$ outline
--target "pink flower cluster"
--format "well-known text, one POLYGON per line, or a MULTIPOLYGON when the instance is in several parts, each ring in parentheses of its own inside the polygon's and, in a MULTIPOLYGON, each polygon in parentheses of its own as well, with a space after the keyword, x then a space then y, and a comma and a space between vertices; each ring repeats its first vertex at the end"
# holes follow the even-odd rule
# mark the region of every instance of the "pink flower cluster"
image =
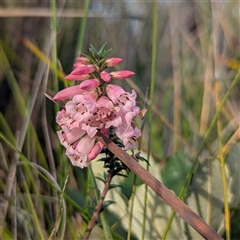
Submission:
POLYGON ((65 78, 69 80, 84 80, 81 84, 67 88, 57 93, 53 99, 56 100, 61 100, 73 98, 67 102, 64 109, 58 112, 56 120, 61 128, 57 133, 62 145, 66 147, 66 154, 74 165, 82 168, 87 167, 90 163, 101 151, 104 146, 101 142, 97 141, 95 136, 97 131, 101 131, 104 135, 108 136, 110 127, 114 128, 115 133, 123 142, 125 151, 137 147, 137 138, 141 135, 140 131, 137 127, 133 127, 133 118, 140 114, 140 109, 136 105, 136 93, 133 89, 131 93, 127 92, 118 85, 110 84, 106 84, 112 79, 119 79, 132 76, 134 73, 127 70, 108 73, 104 70, 108 67, 111 67, 119 63, 122 59, 118 58, 112 58, 105 60, 104 64, 100 67, 96 64, 91 64, 89 59, 83 57, 79 57, 75 65, 75 69, 65 78))

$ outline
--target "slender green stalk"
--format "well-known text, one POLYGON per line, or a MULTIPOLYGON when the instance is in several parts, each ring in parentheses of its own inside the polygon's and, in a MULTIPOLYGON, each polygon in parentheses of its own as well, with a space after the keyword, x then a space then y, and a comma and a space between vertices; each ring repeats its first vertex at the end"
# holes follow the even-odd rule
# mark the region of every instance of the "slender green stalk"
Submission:
POLYGON ((89 3, 90 5, 90 0, 85 0, 84 3, 84 16, 81 22, 79 32, 77 44, 76 51, 76 57, 80 55, 82 51, 82 49, 83 43, 85 30, 86 26, 86 22, 88 13, 89 3))
MULTIPOLYGON (((240 71, 239 71, 232 82, 232 83, 229 89, 225 95, 223 99, 208 128, 205 134, 202 142, 197 153, 190 170, 189 171, 186 177, 185 182, 180 192, 178 197, 181 199, 183 198, 183 195, 189 183, 193 173, 194 173, 195 168, 198 161, 198 158, 206 142, 206 141, 210 135, 210 134, 216 125, 217 121, 222 109, 230 95, 232 91, 235 87, 240 81, 240 71)), ((174 217, 175 213, 173 210, 169 219, 166 227, 163 234, 162 240, 166 239, 167 234, 170 228, 172 221, 174 217)))
POLYGON ((15 136, 13 134, 11 129, 10 128, 8 123, 1 112, 0 113, 0 131, 4 131, 3 132, 8 138, 11 142, 15 143, 15 136))
POLYGON ((25 105, 26 105, 20 90, 15 77, 12 70, 9 62, 6 55, 4 50, 0 44, 1 60, 1 65, 5 65, 5 69, 4 69, 3 73, 6 77, 8 84, 13 94, 13 96, 16 106, 17 112, 18 110, 22 117, 23 116, 25 111, 25 105))
POLYGON ((42 227, 40 225, 37 214, 36 213, 35 208, 33 204, 32 200, 27 184, 25 180, 22 181, 22 185, 24 189, 24 190, 26 193, 26 200, 32 214, 34 221, 35 226, 40 236, 40 239, 44 240, 45 239, 43 234, 42 227))
MULTIPOLYGON (((223 153, 223 148, 221 136, 221 123, 218 117, 217 124, 217 130, 219 146, 219 157, 221 168, 222 182, 223 186, 224 204, 225 221, 226 239, 229 240, 230 240, 231 233, 230 218, 230 214, 228 200, 227 188, 227 184, 225 168, 225 161, 223 153)), ((219 105, 219 83, 217 80, 215 84, 216 94, 216 109, 218 109, 219 105)))
POLYGON ((127 240, 130 240, 131 238, 131 232, 132 224, 133 214, 134 202, 136 190, 136 178, 137 180, 136 174, 134 174, 133 185, 132 187, 131 202, 130 210, 129 219, 128 231, 127 240))
MULTIPOLYGON (((130 213, 129 218, 128 235, 128 239, 130 239, 131 235, 131 231, 133 216, 133 212, 134 204, 136 189, 136 182, 137 178, 136 174, 134 174, 134 178, 132 188, 131 200, 130 213)), ((147 109, 148 96, 148 92, 149 90, 147 87, 146 92, 144 105, 144 109, 147 109)), ((139 152, 141 151, 142 143, 142 135, 141 136, 138 142, 138 148, 139 152)), ((145 122, 145 117, 143 117, 141 125, 141 135, 143 131, 143 130, 145 122)), ((145 186, 147 186, 146 184, 145 186)))
POLYGON ((89 211, 90 201, 90 189, 92 188, 90 188, 92 176, 90 176, 94 173, 92 171, 91 164, 87 170, 87 176, 85 184, 86 185, 85 200, 85 205, 86 211, 90 212, 89 211))
POLYGON ((179 143, 179 138, 177 134, 174 133, 178 131, 180 134, 181 128, 181 113, 182 97, 181 99, 182 94, 182 90, 181 69, 181 65, 180 56, 179 52, 180 48, 179 38, 178 27, 176 27, 177 23, 176 19, 178 16, 179 11, 178 10, 179 3, 172 3, 170 8, 169 9, 169 22, 170 26, 171 46, 172 61, 173 73, 173 120, 174 130, 175 130, 173 134, 173 152, 177 152, 179 143))
MULTIPOLYGON (((148 140, 148 147, 147 160, 149 160, 151 151, 151 146, 152 126, 152 118, 153 113, 152 108, 154 100, 154 90, 155 86, 156 70, 156 66, 157 46, 157 32, 158 12, 158 8, 157 1, 155 0, 153 3, 153 24, 152 43, 152 58, 151 63, 152 61, 151 68, 151 75, 150 94, 150 105, 148 109, 148 129, 149 133, 148 140)), ((147 197, 148 187, 145 183, 144 205, 143 216, 142 231, 142 235, 141 239, 144 239, 145 231, 146 216, 147 204, 147 197)), ((147 164, 147 169, 148 171, 149 167, 147 164)))
MULTIPOLYGON (((51 27, 53 38, 52 51, 52 55, 53 73, 53 86, 54 92, 58 92, 58 87, 57 70, 57 58, 58 60, 57 53, 57 24, 56 7, 56 0, 51 0, 51 9, 52 13, 51 20, 51 27)), ((56 104, 56 111, 58 107, 56 104)))

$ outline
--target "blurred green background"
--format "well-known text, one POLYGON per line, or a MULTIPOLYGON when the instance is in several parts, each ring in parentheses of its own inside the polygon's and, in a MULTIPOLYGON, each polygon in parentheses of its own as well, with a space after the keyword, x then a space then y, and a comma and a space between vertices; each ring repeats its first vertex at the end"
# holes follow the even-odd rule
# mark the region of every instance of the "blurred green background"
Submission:
MULTIPOLYGON (((240 87, 237 73, 240 68, 240 29, 239 2, 235 1, 137 1, 62 1, 8 1, 2 0, 0 6, 0 130, 14 146, 21 151, 28 160, 45 168, 56 180, 62 189, 67 174, 70 174, 66 192, 69 197, 91 214, 95 201, 88 186, 86 169, 77 169, 70 165, 56 134, 57 127, 55 121, 55 117, 58 107, 44 97, 44 92, 52 96, 68 84, 61 76, 61 72, 68 74, 72 71, 75 58, 82 53, 87 53, 90 44, 98 49, 107 41, 107 48, 113 49, 107 57, 119 57, 123 60, 116 70, 130 70, 136 73, 131 79, 116 82, 127 90, 136 89, 140 103, 144 101, 146 93, 150 91, 153 101, 148 110, 142 138, 142 151, 145 155, 150 149, 151 155, 150 164, 158 169, 165 184, 178 195, 193 160, 199 151, 198 164, 210 157, 217 159, 222 154, 223 160, 240 139, 239 114, 240 87), (220 120, 209 127, 217 112, 220 120), (88 197, 93 205, 89 208, 84 208, 88 197), (224 99, 224 105, 218 113, 218 107, 224 99), (46 63, 51 60, 51 67, 46 63)), ((55 190, 39 176, 38 172, 25 165, 19 167, 18 158, 14 151, 1 138, 0 147, 0 186, 2 215, 0 236, 4 239, 35 239, 48 238, 53 228, 57 213, 58 196, 55 190)), ((66 228, 64 239, 78 239, 84 232, 86 226, 79 214, 80 209, 68 202, 67 207, 66 228)), ((232 192, 236 197, 232 214, 232 226, 231 237, 236 239, 240 238, 239 199, 239 190, 233 188, 232 192)), ((123 227, 120 218, 109 211, 109 223, 116 226, 112 229, 115 239, 126 239, 127 229, 123 227)), ((229 166, 230 172, 227 176, 227 186, 232 189, 229 183, 240 184, 238 176, 240 161, 239 150, 233 153, 235 167, 229 166)), ((131 197, 132 175, 122 189, 122 195, 126 202, 131 197)), ((132 234, 132 238, 142 239, 139 235, 132 234)), ((101 223, 96 231, 101 230, 101 223)), ((223 176, 219 169, 218 175, 223 176)), ((224 236, 225 229, 220 233, 224 236)))

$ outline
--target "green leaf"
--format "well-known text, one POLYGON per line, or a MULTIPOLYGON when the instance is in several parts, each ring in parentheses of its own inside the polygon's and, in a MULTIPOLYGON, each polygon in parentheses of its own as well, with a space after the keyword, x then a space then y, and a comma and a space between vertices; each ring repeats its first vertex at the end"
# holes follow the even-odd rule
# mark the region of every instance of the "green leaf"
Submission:
POLYGON ((90 52, 94 53, 92 54, 97 54, 98 56, 98 51, 93 47, 94 46, 90 44, 89 51, 90 49, 90 52))
POLYGON ((116 174, 117 176, 126 177, 127 179, 128 175, 123 174, 119 173, 116 174))
POLYGON ((122 187, 122 185, 120 184, 110 184, 109 190, 110 189, 117 188, 118 187, 122 187))
POLYGON ((103 58, 113 49, 108 49, 110 50, 105 51, 101 54, 101 58, 103 58))
POLYGON ((111 205, 112 204, 117 202, 110 200, 106 201, 105 201, 102 206, 103 210, 104 209, 111 205))
POLYGON ((138 155, 136 157, 137 159, 147 163, 147 165, 150 165, 149 161, 143 157, 138 155))
POLYGON ((92 57, 90 55, 86 54, 81 53, 83 54, 81 55, 85 57, 91 61, 93 61, 92 57))
POLYGON ((173 190, 176 195, 178 195, 183 184, 184 184, 185 178, 187 174, 191 167, 190 162, 184 154, 179 153, 172 156, 168 159, 167 160, 164 170, 162 173, 162 177, 164 185, 166 185, 169 189, 173 190))
MULTIPOLYGON (((132 191, 132 187, 134 179, 134 173, 132 172, 130 172, 126 178, 122 179, 121 183, 122 187, 121 190, 125 197, 128 199, 131 197, 132 191)), ((136 186, 138 186, 142 184, 143 184, 142 180, 137 177, 136 182, 136 186)))
POLYGON ((103 175, 106 182, 107 175, 108 174, 104 171, 103 175))
POLYGON ((106 181, 102 178, 97 176, 95 178, 101 181, 105 184, 106 181))
MULTIPOLYGON (((187 202, 188 206, 202 218, 209 225, 219 233, 224 229, 224 217, 223 210, 224 206, 223 199, 223 192, 221 172, 220 164, 217 159, 208 158, 202 162, 197 171, 192 178, 192 182, 190 186, 191 191, 189 197, 187 198, 187 202)), ((198 233, 191 228, 188 228, 190 234, 193 239, 197 239, 202 237, 198 233)))
POLYGON ((102 54, 107 43, 108 42, 104 43, 101 47, 98 52, 98 55, 101 56, 101 54, 102 54))
POLYGON ((230 191, 229 196, 229 201, 231 205, 232 206, 236 206, 240 204, 240 163, 239 159, 240 155, 240 145, 239 143, 237 144, 233 144, 228 154, 226 159, 226 163, 228 167, 227 175, 230 180, 230 186, 228 187, 230 191))

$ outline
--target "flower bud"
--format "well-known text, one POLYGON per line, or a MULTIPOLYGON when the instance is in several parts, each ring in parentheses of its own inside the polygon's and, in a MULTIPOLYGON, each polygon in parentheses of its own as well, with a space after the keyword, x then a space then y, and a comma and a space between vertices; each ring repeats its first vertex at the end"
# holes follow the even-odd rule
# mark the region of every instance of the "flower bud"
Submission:
POLYGON ((111 80, 111 76, 108 72, 104 71, 100 73, 101 79, 105 81, 105 82, 109 82, 111 80))
POLYGON ((85 65, 90 63, 90 60, 88 58, 84 57, 80 57, 76 58, 77 62, 85 65))
POLYGON ((110 58, 106 60, 105 63, 107 67, 112 67, 120 63, 122 60, 121 58, 110 58))
POLYGON ((135 73, 131 71, 127 70, 122 70, 124 71, 119 71, 111 72, 110 74, 112 77, 112 79, 118 79, 127 78, 133 76, 135 73))
POLYGON ((88 74, 94 72, 95 70, 94 66, 92 65, 85 65, 78 67, 71 72, 71 74, 78 75, 88 74))
POLYGON ((66 76, 65 79, 74 81, 78 81, 79 79, 79 81, 84 80, 86 80, 90 78, 90 75, 88 74, 80 75, 76 74, 78 75, 74 74, 70 74, 66 76))
POLYGON ((97 88, 99 86, 100 82, 98 79, 90 79, 88 80, 83 81, 80 85, 79 84, 80 89, 89 91, 90 90, 97 88))

